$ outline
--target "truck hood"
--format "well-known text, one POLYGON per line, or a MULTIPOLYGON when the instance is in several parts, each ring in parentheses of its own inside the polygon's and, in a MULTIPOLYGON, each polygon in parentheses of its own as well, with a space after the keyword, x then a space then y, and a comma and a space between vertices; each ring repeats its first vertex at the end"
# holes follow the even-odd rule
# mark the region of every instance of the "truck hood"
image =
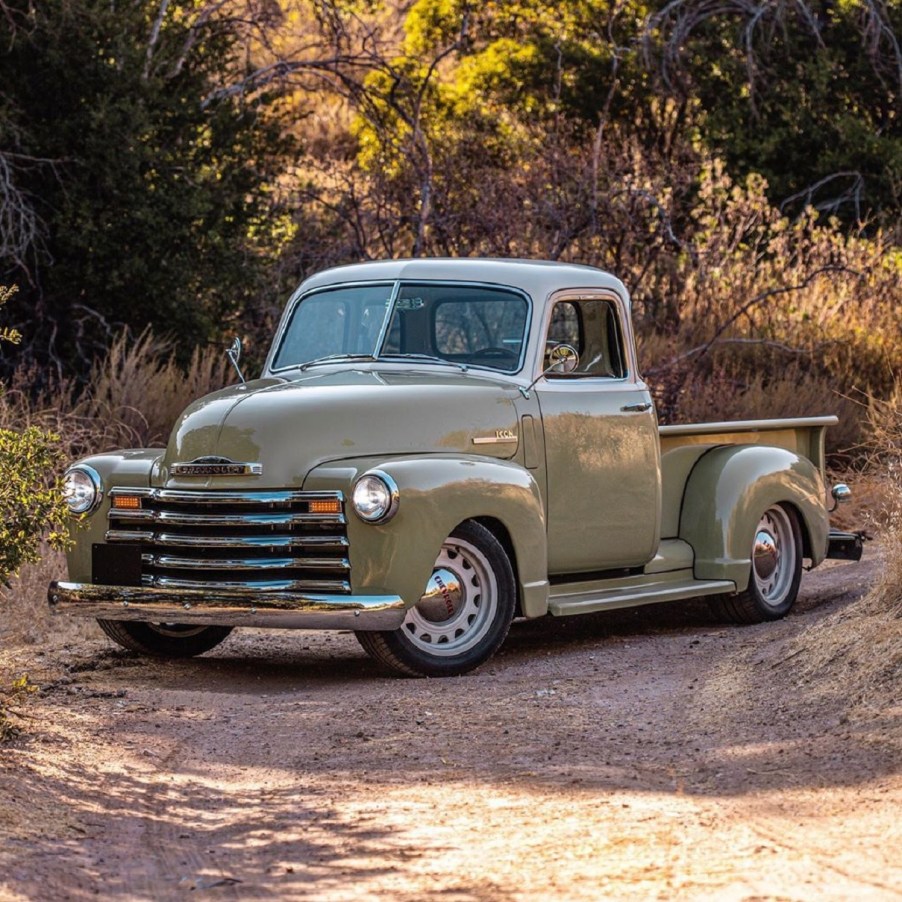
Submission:
POLYGON ((518 421, 514 402, 515 386, 490 377, 458 372, 405 372, 397 370, 344 369, 339 371, 306 373, 295 379, 266 378, 221 390, 191 403, 174 427, 157 478, 170 487, 228 487, 251 480, 256 488, 300 487, 311 469, 325 462, 357 457, 459 452, 510 459, 519 447, 515 441, 474 443, 473 438, 495 438, 498 430, 517 437, 518 421), (172 464, 189 462, 206 457, 226 458, 236 462, 262 465, 261 476, 174 476, 170 471, 172 464))

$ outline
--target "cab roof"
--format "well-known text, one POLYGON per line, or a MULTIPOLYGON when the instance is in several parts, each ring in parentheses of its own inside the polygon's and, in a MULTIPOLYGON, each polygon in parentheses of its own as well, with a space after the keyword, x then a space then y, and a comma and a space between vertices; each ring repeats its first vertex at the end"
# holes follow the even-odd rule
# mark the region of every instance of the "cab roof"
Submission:
POLYGON ((621 281, 609 273, 594 267, 576 264, 534 260, 479 258, 417 258, 360 263, 337 267, 322 271, 306 279, 299 288, 298 293, 349 282, 420 281, 474 282, 518 288, 531 296, 535 302, 540 303, 557 290, 607 289, 617 293, 628 304, 629 296, 621 281))

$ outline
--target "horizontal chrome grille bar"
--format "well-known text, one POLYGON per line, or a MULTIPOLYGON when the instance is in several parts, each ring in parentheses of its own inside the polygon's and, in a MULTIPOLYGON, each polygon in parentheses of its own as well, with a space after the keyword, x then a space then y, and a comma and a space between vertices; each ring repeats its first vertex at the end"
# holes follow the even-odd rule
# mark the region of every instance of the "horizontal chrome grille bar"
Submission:
POLYGON ((295 580, 291 579, 275 580, 216 580, 215 585, 205 581, 155 575, 145 576, 141 579, 144 586, 172 589, 254 590, 264 593, 273 592, 312 593, 318 592, 331 593, 350 593, 350 582, 343 580, 295 580))
POLYGON ((268 595, 282 593, 311 593, 350 594, 351 567, 342 492, 306 492, 298 490, 194 490, 114 487, 110 490, 114 501, 132 496, 134 507, 111 507, 106 538, 111 547, 108 553, 115 556, 117 542, 123 554, 133 554, 122 546, 138 546, 142 585, 168 592, 240 590, 268 595))
POLYGON ((335 535, 324 535, 320 536, 304 535, 204 536, 183 535, 178 533, 154 532, 136 529, 132 530, 110 529, 104 537, 108 543, 124 542, 188 548, 296 548, 309 548, 321 551, 341 551, 348 548, 349 544, 347 537, 335 535))
POLYGON ((145 554, 142 563, 155 568, 183 570, 231 570, 235 571, 248 570, 258 570, 298 569, 350 571, 350 562, 345 558, 283 558, 269 557, 220 559, 214 558, 192 558, 161 554, 145 554))
POLYGON ((189 491, 162 489, 143 489, 111 488, 110 496, 138 496, 163 503, 186 504, 244 504, 258 506, 268 504, 291 504, 315 501, 333 501, 344 502, 343 493, 339 491, 327 491, 313 492, 296 490, 278 491, 232 491, 189 491))
POLYGON ((139 510, 111 510, 108 517, 112 520, 132 521, 141 523, 149 522, 183 526, 245 527, 263 526, 290 527, 295 525, 321 523, 345 524, 345 517, 341 514, 316 514, 285 512, 232 514, 193 513, 178 511, 163 511, 151 509, 139 510))

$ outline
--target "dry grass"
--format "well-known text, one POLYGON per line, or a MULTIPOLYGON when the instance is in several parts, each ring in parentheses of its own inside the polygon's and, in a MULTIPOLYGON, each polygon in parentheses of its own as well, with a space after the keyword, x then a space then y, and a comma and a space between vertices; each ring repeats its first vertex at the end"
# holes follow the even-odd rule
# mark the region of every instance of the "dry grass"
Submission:
POLYGON ((170 344, 157 339, 147 330, 134 340, 124 331, 113 341, 106 356, 97 363, 86 386, 80 388, 70 381, 43 384, 38 373, 28 367, 17 371, 9 385, 0 397, 0 427, 18 429, 33 425, 60 436, 69 460, 107 450, 132 447, 153 447, 165 444, 175 420, 189 402, 234 381, 224 352, 214 347, 196 348, 186 369, 177 364, 170 344))
POLYGON ((902 505, 896 511, 891 527, 884 535, 882 542, 885 558, 881 577, 865 598, 838 611, 806 630, 797 640, 796 647, 800 652, 798 674, 803 678, 842 695, 851 709, 885 710, 899 704, 902 681, 902 515, 902 505))
POLYGON ((744 185, 735 185, 716 164, 702 177, 699 201, 693 213, 696 228, 674 268, 673 291, 662 281, 637 292, 637 319, 641 362, 666 421, 727 420, 740 416, 754 418, 803 413, 838 413, 844 425, 828 434, 829 450, 834 452, 867 443, 873 438, 865 407, 850 398, 890 398, 902 363, 902 257, 893 236, 844 235, 832 224, 809 213, 792 222, 767 203, 764 182, 753 177, 744 185), (654 302, 666 311, 650 320, 646 313, 654 302))
POLYGON ((886 401, 871 400, 868 411, 871 439, 869 470, 876 474, 882 489, 870 512, 870 519, 881 537, 884 559, 881 577, 864 599, 832 615, 808 630, 801 640, 806 652, 802 664, 805 676, 828 685, 839 686, 855 705, 867 707, 897 704, 902 696, 902 392, 898 390, 886 401))

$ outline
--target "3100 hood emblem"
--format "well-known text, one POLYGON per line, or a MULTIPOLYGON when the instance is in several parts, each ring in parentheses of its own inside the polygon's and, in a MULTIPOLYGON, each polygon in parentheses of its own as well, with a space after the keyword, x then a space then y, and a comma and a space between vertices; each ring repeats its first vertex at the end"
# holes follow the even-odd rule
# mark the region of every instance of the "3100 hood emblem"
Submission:
POLYGON ((171 466, 170 471, 172 476, 226 476, 263 475, 263 464, 236 462, 224 457, 205 456, 186 463, 176 463, 171 466))

